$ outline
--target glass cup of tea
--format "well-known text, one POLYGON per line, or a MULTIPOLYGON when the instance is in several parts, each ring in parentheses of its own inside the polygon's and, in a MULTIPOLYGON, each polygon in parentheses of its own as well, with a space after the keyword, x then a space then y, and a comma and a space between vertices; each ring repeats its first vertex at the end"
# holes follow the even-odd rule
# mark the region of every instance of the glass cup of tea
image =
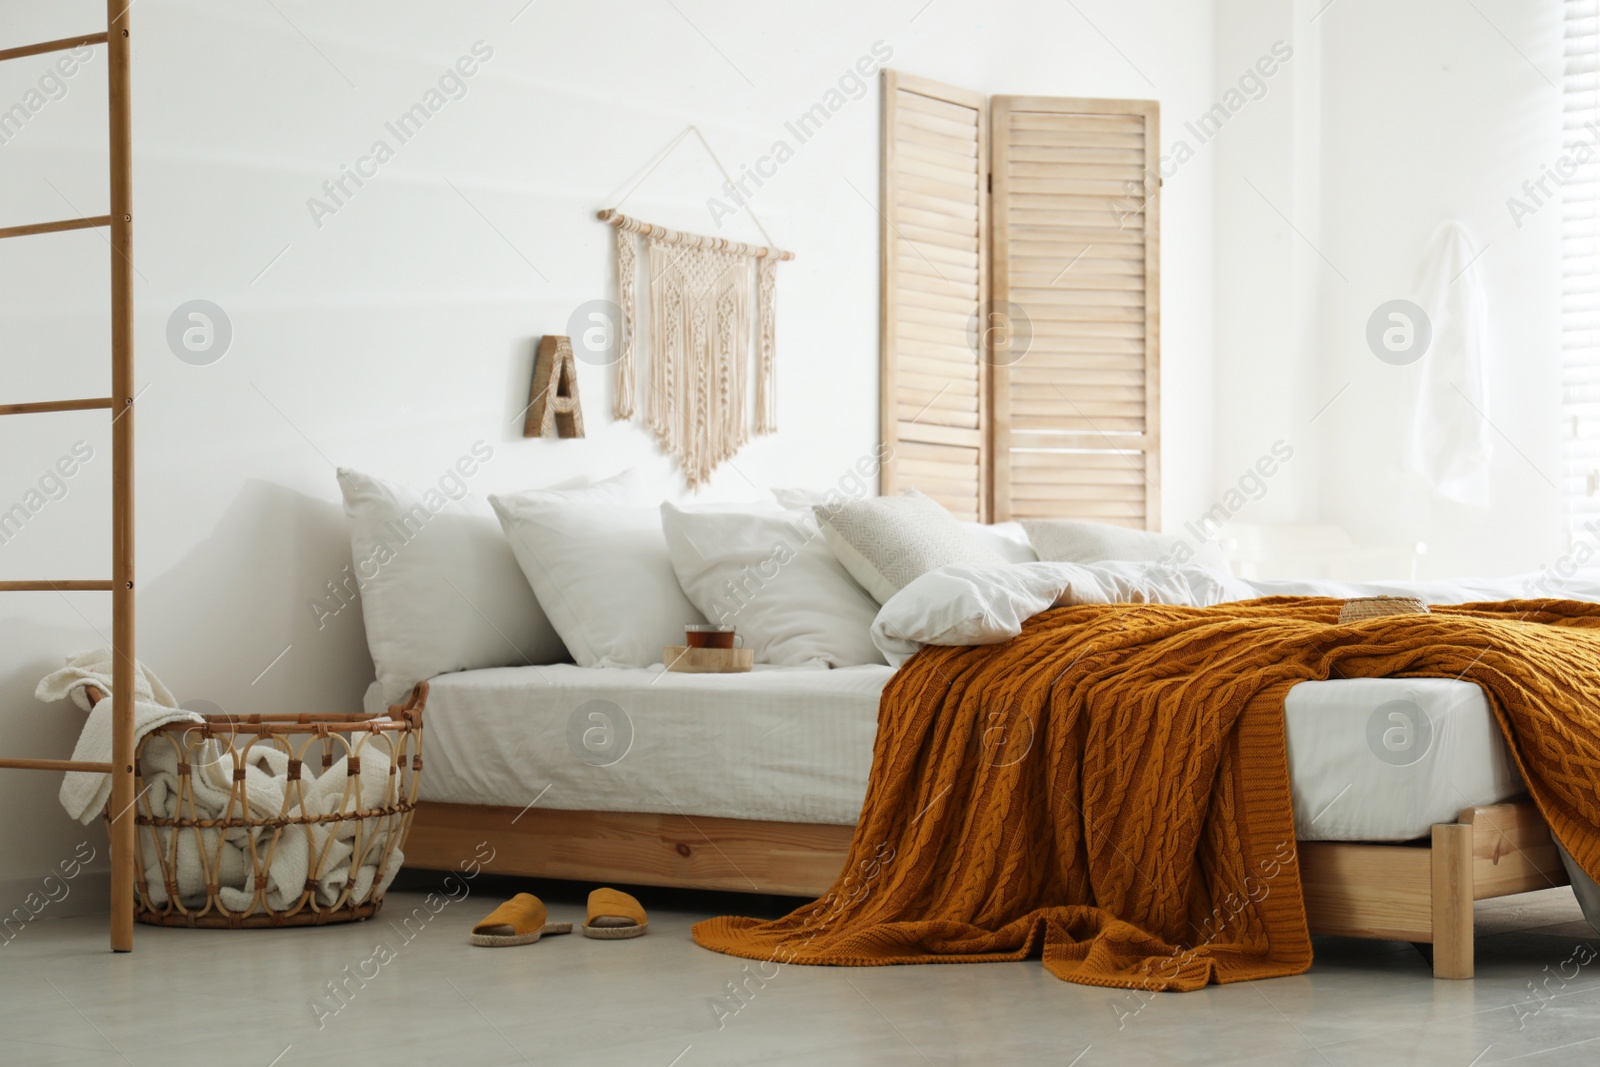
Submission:
POLYGON ((685 645, 690 648, 732 649, 743 646, 743 639, 736 631, 736 627, 711 624, 695 624, 686 626, 685 637, 685 645))

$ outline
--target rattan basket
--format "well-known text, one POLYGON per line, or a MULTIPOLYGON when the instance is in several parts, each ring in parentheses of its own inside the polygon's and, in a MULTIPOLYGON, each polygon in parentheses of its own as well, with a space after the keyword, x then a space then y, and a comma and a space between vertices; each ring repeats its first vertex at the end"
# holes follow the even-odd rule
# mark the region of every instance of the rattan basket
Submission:
POLYGON ((317 925, 365 919, 377 913, 383 904, 382 877, 399 859, 415 806, 422 765, 422 718, 429 687, 419 682, 405 705, 392 705, 387 716, 346 715, 206 716, 202 723, 175 722, 148 732, 139 743, 136 762, 136 920, 152 925, 223 928, 317 925), (304 884, 273 885, 273 871, 298 873, 304 856, 304 884), (210 790, 205 810, 215 815, 220 788, 227 790, 220 817, 203 817, 196 798, 210 790), (247 774, 249 766, 265 766, 271 775, 247 774))
POLYGON ((1421 599, 1412 597, 1376 596, 1347 599, 1340 608, 1339 623, 1348 623, 1379 617, 1404 614, 1422 614, 1431 613, 1428 607, 1421 599))

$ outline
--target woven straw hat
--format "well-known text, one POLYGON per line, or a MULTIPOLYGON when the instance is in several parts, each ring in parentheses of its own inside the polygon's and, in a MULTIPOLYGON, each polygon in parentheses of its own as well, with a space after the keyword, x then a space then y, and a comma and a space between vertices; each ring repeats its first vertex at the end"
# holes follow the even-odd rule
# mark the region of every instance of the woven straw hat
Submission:
POLYGON ((1347 599, 1340 609, 1339 623, 1347 623, 1385 616, 1405 614, 1423 614, 1430 613, 1428 606, 1420 598, 1410 597, 1377 596, 1347 599))

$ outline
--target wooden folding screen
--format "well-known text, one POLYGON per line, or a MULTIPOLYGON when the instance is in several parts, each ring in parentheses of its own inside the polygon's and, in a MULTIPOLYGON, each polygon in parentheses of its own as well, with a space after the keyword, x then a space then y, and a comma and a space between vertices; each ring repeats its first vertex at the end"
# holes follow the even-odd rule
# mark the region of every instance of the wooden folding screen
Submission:
POLYGON ((1159 527, 1159 282, 1158 199, 1144 177, 1158 172, 1157 103, 1000 96, 993 100, 992 300, 997 309, 1016 307, 1010 327, 1020 350, 992 361, 994 508, 995 518, 1076 517, 1153 529, 1159 527))
POLYGON ((989 160, 987 101, 982 95, 886 70, 883 78, 881 295, 881 433, 888 450, 881 489, 886 494, 916 487, 964 519, 977 520, 987 515, 987 375, 970 339, 987 287, 987 191, 989 160))
POLYGON ((961 513, 989 518, 1077 517, 1143 528, 1159 529, 1159 286, 1158 109, 1156 102, 1000 96, 990 101, 967 91, 884 72, 883 379, 884 436, 895 452, 885 464, 883 493, 915 486, 961 513), (938 177, 907 162, 937 161, 918 140, 955 131, 931 129, 926 118, 971 116, 975 161, 970 178, 952 159, 957 141, 946 139, 938 177), (920 210, 929 191, 945 192, 943 227, 925 230, 920 210), (975 261, 977 270, 946 280, 933 272, 958 255, 975 261), (979 194, 969 212, 976 229, 965 226, 969 206, 947 207, 970 188, 979 194), (955 318, 967 314, 957 349, 955 318), (955 437, 970 424, 976 436, 955 437))

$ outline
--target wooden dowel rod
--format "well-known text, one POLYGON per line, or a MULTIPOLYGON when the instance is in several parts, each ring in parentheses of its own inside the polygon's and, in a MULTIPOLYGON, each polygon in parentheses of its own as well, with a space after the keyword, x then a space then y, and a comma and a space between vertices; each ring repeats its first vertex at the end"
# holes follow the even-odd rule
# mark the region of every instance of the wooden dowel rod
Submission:
POLYGON ((102 762, 40 759, 20 759, 0 758, 0 769, 21 769, 63 771, 76 771, 92 773, 111 773, 111 763, 102 762))
POLYGON ((132 951, 135 883, 135 761, 134 696, 136 667, 134 564, 134 291, 131 96, 130 0, 107 0, 107 61, 109 154, 110 276, 111 395, 118 400, 119 411, 111 426, 113 645, 112 787, 109 838, 111 857, 110 916, 110 947, 117 952, 132 951))
MULTIPOLYGON (((359 713, 330 713, 231 715, 219 713, 201 715, 206 723, 216 726, 262 726, 273 728, 297 725, 314 725, 320 723, 360 725, 364 731, 369 723, 388 729, 403 725, 378 716, 359 713)), ((193 724, 173 723, 173 728, 180 731, 194 728, 193 724)))
POLYGON ((72 400, 8 404, 0 405, 0 415, 8 415, 57 412, 79 410, 108 409, 114 406, 114 398, 103 397, 72 400))
POLYGON ((0 592, 7 591, 112 591, 114 584, 111 580, 23 580, 21 581, 0 581, 0 592))
POLYGON ((609 208, 597 212, 597 218, 617 228, 650 236, 670 244, 707 248, 760 258, 771 257, 781 261, 794 260, 794 253, 779 249, 678 231, 637 220, 609 208))
POLYGON ((0 228, 0 239, 63 231, 109 226, 112 218, 108 215, 104 215, 0 228))
POLYGON ((0 61, 3 61, 52 52, 67 50, 81 46, 107 43, 108 37, 105 32, 68 38, 17 47, 0 51, 0 61))

